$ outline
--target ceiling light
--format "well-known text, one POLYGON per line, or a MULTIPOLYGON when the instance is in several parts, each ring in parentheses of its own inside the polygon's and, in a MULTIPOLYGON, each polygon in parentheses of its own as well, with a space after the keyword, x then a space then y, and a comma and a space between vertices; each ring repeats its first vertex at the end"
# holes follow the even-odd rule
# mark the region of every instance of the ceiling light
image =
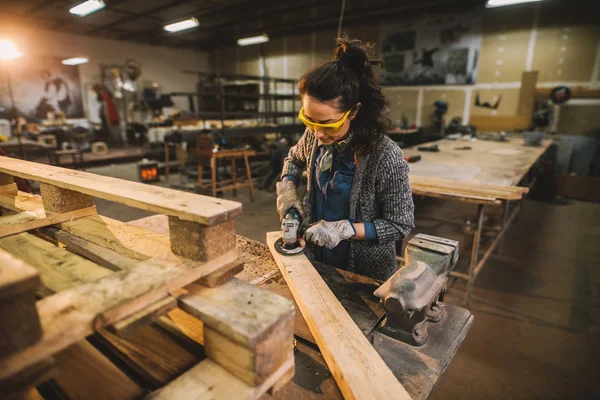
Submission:
POLYGON ((20 57, 24 54, 18 50, 15 44, 8 40, 0 40, 0 59, 9 60, 20 57))
POLYGON ((486 8, 498 7, 502 6, 513 5, 522 3, 526 3, 542 1, 543 0, 488 0, 486 4, 486 8))
POLYGON ((167 25, 164 26, 164 30, 165 30, 172 33, 190 29, 199 26, 199 21, 195 18, 192 18, 185 20, 174 23, 167 25))
POLYGON ((268 42, 269 38, 267 34, 262 34, 262 35, 244 38, 238 39, 236 43, 240 46, 246 46, 251 45, 268 42))
POLYGON ((100 0, 88 0, 71 8, 69 12, 75 15, 82 17, 92 13, 101 9, 105 7, 104 1, 100 0))
POLYGON ((68 59, 62 60, 62 64, 67 65, 77 65, 84 64, 88 62, 88 59, 83 57, 74 57, 68 59))

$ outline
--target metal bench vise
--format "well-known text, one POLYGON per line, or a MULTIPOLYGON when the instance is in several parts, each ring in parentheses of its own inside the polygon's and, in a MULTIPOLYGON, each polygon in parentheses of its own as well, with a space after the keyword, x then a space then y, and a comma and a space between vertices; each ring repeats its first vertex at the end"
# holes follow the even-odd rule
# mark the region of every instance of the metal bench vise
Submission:
POLYGON ((379 287, 374 293, 383 303, 386 313, 385 319, 378 329, 380 333, 414 346, 422 346, 427 342, 429 325, 439 323, 444 320, 445 314, 443 302, 443 296, 447 289, 447 282, 450 273, 454 268, 458 260, 459 242, 451 240, 423 234, 418 234, 409 241, 405 250, 405 266, 379 287))

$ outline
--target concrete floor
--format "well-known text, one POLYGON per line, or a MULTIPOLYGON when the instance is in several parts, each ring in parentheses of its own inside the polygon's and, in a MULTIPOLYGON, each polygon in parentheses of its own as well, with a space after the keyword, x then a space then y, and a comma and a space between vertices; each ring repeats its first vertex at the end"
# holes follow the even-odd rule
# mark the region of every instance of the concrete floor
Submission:
MULTIPOLYGON (((475 317, 472 329, 432 395, 432 399, 490 399, 494 398, 531 399, 597 398, 600 394, 600 383, 597 379, 600 368, 600 240, 600 204, 577 202, 562 206, 530 201, 526 201, 518 219, 505 238, 502 256, 492 256, 476 281, 471 309, 475 317)), ((256 201, 251 203, 246 190, 241 190, 238 200, 243 203, 244 212, 237 222, 237 233, 264 243, 266 232, 280 229, 275 207, 275 194, 255 190, 256 201)), ((474 216, 474 206, 434 201, 419 201, 416 207, 417 214, 427 216, 435 214, 458 221, 474 216)), ((468 236, 461 235, 459 225, 443 224, 419 217, 414 233, 424 232, 469 242, 468 236)), ((150 214, 145 212, 109 202, 97 201, 99 213, 127 222, 150 214)), ((136 181, 135 164, 89 169, 92 172, 136 181)), ((451 302, 460 302, 464 288, 463 282, 455 282, 446 298, 451 302)), ((461 247, 462 257, 466 259, 470 253, 461 247)), ((179 182, 176 176, 171 178, 172 183, 179 182)), ((224 197, 232 198, 230 192, 224 197)))

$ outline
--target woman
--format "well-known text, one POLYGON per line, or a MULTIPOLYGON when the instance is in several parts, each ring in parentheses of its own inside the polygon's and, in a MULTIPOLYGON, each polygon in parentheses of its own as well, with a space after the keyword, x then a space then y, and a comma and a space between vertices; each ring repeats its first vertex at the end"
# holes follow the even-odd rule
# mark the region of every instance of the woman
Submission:
POLYGON ((296 145, 290 149, 282 170, 282 181, 277 184, 277 209, 282 219, 289 208, 296 208, 310 227, 306 230, 307 254, 312 259, 382 281, 387 279, 398 269, 395 254, 395 242, 406 237, 414 225, 414 209, 408 177, 408 166, 399 147, 385 133, 389 121, 384 114, 385 100, 369 61, 370 46, 357 41, 344 38, 337 40, 333 61, 325 63, 307 72, 298 83, 303 105, 298 117, 308 126, 304 134, 296 145), (305 169, 308 174, 307 192, 302 204, 297 198, 296 188, 305 169))

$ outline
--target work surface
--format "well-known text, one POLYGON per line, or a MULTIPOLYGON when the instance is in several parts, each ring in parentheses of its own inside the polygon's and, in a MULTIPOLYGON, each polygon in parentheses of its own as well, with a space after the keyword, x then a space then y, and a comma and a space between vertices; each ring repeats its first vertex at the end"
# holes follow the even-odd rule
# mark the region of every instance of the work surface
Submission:
POLYGON ((421 146, 430 146, 437 145, 440 151, 436 152, 419 151, 415 148, 403 149, 406 157, 421 155, 421 160, 410 165, 410 176, 421 176, 456 181, 487 184, 503 186, 517 186, 522 179, 532 166, 551 145, 551 141, 545 139, 540 147, 525 146, 523 138, 516 138, 512 137, 506 142, 479 140, 474 141, 450 140, 445 139, 429 143, 421 146), (463 149, 470 146, 470 149, 463 149))
MULTIPOLYGON (((441 375, 451 360, 470 327, 472 320, 471 314, 467 311, 451 305, 447 305, 448 317, 444 324, 430 330, 432 341, 418 350, 411 346, 389 342, 375 344, 382 357, 392 365, 391 369, 414 400, 427 398, 437 383, 441 375)), ((279 392, 275 394, 275 398, 342 398, 336 384, 327 368, 310 331, 300 312, 297 310, 295 322, 295 335, 298 339, 298 348, 295 354, 296 370, 294 379, 279 392)), ((377 282, 365 277, 332 268, 316 263, 316 268, 363 333, 370 333, 385 312, 373 292, 377 286, 377 282)), ((243 238, 238 236, 238 249, 245 265, 244 271, 235 276, 239 279, 250 282, 288 298, 294 299, 266 245, 243 238)), ((131 224, 166 235, 169 235, 167 219, 163 216, 158 215, 131 222, 131 224)))
POLYGON ((415 148, 404 149, 405 157, 421 156, 421 160, 411 164, 409 177, 413 194, 488 205, 500 205, 503 200, 521 200, 528 191, 527 187, 517 186, 540 158, 551 144, 549 141, 544 141, 540 147, 524 146, 522 138, 511 138, 506 142, 477 140, 473 141, 452 141, 446 139, 426 144, 428 147, 438 145, 439 152, 420 151, 415 148))

